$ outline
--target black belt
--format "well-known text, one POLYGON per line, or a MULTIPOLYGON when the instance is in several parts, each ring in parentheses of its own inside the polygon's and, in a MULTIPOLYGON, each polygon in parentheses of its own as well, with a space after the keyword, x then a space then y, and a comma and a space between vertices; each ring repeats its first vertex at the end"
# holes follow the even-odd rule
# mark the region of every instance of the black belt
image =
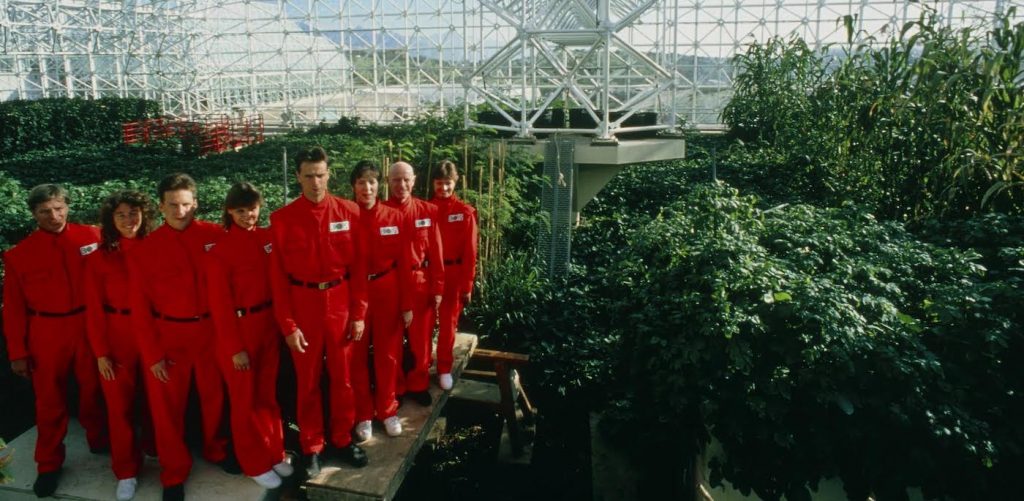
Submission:
POLYGON ((198 322, 205 319, 210 317, 209 311, 196 316, 188 317, 177 317, 164 315, 155 310, 152 310, 152 316, 156 319, 173 322, 186 323, 198 322))
POLYGON ((240 318, 246 315, 256 313, 263 310, 270 308, 272 305, 272 301, 268 300, 268 301, 246 308, 239 308, 235 309, 236 316, 240 318))
POLYGON ((429 259, 424 259, 422 262, 417 265, 414 265, 412 269, 414 271, 427 268, 429 265, 429 259))
POLYGON ((462 259, 460 258, 455 258, 457 259, 448 260, 444 260, 444 265, 446 266, 457 265, 461 265, 462 263, 462 259))
POLYGON ((380 278, 389 273, 392 269, 396 268, 397 264, 396 260, 392 262, 390 266, 384 270, 376 273, 368 274, 368 281, 373 281, 380 278))
POLYGON ((34 310, 30 308, 26 308, 26 313, 30 316, 50 317, 55 318, 72 316, 80 313, 85 310, 85 306, 83 305, 64 312, 50 312, 34 310))
POLYGON ((289 281, 291 285, 305 287, 320 290, 327 290, 337 286, 349 278, 349 274, 346 272, 344 276, 325 282, 307 282, 299 280, 289 276, 289 281))
POLYGON ((125 315, 126 316, 131 314, 131 310, 126 308, 124 309, 119 309, 107 304, 103 304, 103 310, 108 313, 115 314, 125 315))

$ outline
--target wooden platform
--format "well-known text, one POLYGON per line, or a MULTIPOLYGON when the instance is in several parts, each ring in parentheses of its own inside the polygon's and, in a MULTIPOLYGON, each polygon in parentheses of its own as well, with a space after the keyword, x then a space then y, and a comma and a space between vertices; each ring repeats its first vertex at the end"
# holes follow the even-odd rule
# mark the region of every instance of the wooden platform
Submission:
MULTIPOLYGON (((379 422, 375 424, 372 440, 359 444, 368 454, 369 465, 358 469, 330 462, 323 467, 320 475, 307 482, 305 488, 310 501, 329 500, 359 501, 378 500, 385 501, 393 498, 410 468, 419 450, 425 442, 450 394, 436 386, 436 379, 432 375, 430 391, 435 403, 429 407, 421 407, 412 402, 402 405, 398 412, 404 431, 399 437, 388 437, 379 422)), ((477 344, 477 336, 460 332, 456 337, 452 375, 457 382, 477 344)))
MULTIPOLYGON (((59 486, 54 498, 86 501, 115 499, 116 479, 111 469, 109 454, 97 455, 89 453, 84 430, 76 420, 71 419, 65 440, 66 458, 59 486)), ((189 479, 186 483, 186 499, 197 500, 224 500, 257 501, 273 496, 245 476, 225 474, 220 467, 200 459, 198 451, 193 451, 194 463, 189 479)), ((12 484, 0 485, 0 501, 23 501, 38 500, 32 491, 32 485, 36 478, 36 465, 33 456, 37 435, 35 426, 9 443, 9 448, 14 449, 14 462, 8 467, 15 480, 12 484)), ((159 466, 155 458, 146 458, 140 477, 135 501, 159 500, 162 496, 162 487, 159 481, 159 466)))

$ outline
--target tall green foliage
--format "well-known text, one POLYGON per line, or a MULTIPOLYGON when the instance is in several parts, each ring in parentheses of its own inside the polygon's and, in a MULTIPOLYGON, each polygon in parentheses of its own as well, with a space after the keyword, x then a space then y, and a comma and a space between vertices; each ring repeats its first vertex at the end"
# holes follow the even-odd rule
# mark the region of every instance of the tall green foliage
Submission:
POLYGON ((7 156, 32 150, 60 148, 75 144, 113 145, 121 140, 121 123, 155 117, 160 113, 159 102, 133 98, 104 98, 100 99, 56 98, 33 100, 16 100, 0 102, 0 156, 7 156))
POLYGON ((722 117, 744 141, 759 141, 786 156, 779 175, 790 177, 792 190, 808 200, 835 204, 848 199, 866 205, 885 218, 919 219, 931 216, 960 217, 989 211, 1020 212, 1024 209, 1024 165, 1021 152, 1024 124, 1024 23, 1011 24, 1014 13, 1009 11, 986 32, 976 27, 952 28, 933 13, 925 13, 918 21, 910 22, 888 42, 851 44, 811 51, 801 42, 775 40, 753 45, 735 60, 742 73, 736 80, 735 95, 722 117))

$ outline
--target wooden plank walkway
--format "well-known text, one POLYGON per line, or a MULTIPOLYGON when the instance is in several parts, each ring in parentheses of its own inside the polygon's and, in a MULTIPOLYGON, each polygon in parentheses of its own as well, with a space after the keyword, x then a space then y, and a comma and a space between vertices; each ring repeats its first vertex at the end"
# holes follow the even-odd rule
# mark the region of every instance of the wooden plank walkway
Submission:
MULTIPOLYGON (((425 442, 450 395, 436 386, 436 380, 432 377, 430 391, 435 403, 429 407, 422 407, 410 402, 401 406, 398 413, 403 426, 403 433, 398 437, 388 437, 379 423, 375 423, 373 438, 361 444, 368 456, 370 462, 366 467, 357 469, 330 461, 323 467, 320 475, 307 482, 305 488, 309 501, 343 500, 348 501, 391 500, 394 496, 412 465, 419 450, 425 442)), ((457 383, 477 344, 477 336, 469 334, 459 333, 456 338, 454 353, 453 376, 457 383)))
MULTIPOLYGON (((76 419, 71 419, 65 440, 66 458, 58 489, 54 498, 84 501, 112 500, 115 496, 116 478, 111 470, 109 454, 95 455, 89 452, 83 429, 76 419)), ((186 499, 197 500, 232 500, 257 501, 265 499, 268 492, 243 475, 228 475, 218 466, 204 461, 199 455, 199 451, 193 451, 194 464, 185 489, 186 499)), ((8 443, 9 447, 14 450, 14 460, 8 469, 15 478, 12 484, 0 485, 0 501, 28 501, 37 499, 32 490, 32 485, 36 478, 36 466, 33 456, 37 435, 35 426, 8 443)), ((135 501, 159 500, 162 496, 162 488, 159 481, 159 466, 155 458, 146 458, 141 472, 135 501)))

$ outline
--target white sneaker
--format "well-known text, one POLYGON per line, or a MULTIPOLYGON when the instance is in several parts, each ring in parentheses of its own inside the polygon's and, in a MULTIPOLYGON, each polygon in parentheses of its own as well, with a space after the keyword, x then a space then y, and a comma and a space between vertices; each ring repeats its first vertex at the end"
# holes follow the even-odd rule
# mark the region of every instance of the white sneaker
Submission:
POLYGON ((260 486, 266 489, 273 489, 279 487, 282 483, 281 477, 272 469, 259 475, 250 477, 260 486))
POLYGON ((137 480, 135 477, 128 478, 119 480, 116 487, 116 497, 117 501, 128 501, 134 498, 136 492, 137 480))
POLYGON ((294 467, 290 463, 285 460, 277 464, 272 467, 273 471, 277 473, 281 478, 286 478, 291 476, 294 472, 294 467))
POLYGON ((396 416, 392 416, 384 420, 383 424, 384 424, 386 431, 389 436, 394 437, 399 436, 402 432, 402 426, 399 419, 397 415, 396 416))
POLYGON ((361 421, 355 425, 355 434, 359 441, 362 442, 369 440, 372 436, 372 422, 368 420, 366 421, 361 421))
POLYGON ((451 390, 453 386, 453 379, 450 373, 439 374, 439 386, 444 390, 451 390))

